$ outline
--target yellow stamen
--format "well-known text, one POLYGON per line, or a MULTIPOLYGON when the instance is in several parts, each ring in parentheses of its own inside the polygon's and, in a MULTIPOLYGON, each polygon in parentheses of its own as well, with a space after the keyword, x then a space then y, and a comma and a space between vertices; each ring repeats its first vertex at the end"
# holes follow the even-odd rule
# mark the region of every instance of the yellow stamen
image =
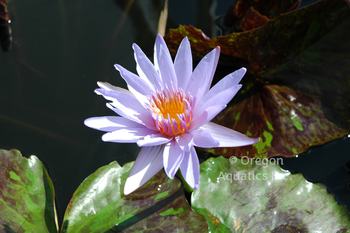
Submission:
POLYGON ((152 95, 149 99, 149 104, 148 108, 152 115, 154 119, 157 128, 160 132, 169 136, 172 136, 184 133, 188 128, 192 119, 192 98, 186 95, 183 91, 179 90, 167 91, 164 90, 152 95))

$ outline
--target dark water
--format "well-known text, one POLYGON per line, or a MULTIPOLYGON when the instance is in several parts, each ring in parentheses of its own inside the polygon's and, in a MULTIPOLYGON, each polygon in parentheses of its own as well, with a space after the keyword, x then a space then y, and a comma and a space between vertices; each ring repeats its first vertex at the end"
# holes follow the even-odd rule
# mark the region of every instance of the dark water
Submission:
MULTIPOLYGON (((12 50, 7 53, 0 52, 0 148, 5 149, 17 148, 25 156, 36 155, 45 164, 54 183, 60 223, 66 207, 74 191, 85 178, 99 168, 115 160, 122 165, 127 162, 134 161, 139 150, 136 144, 103 143, 100 139, 103 133, 84 126, 84 119, 94 116, 112 115, 114 113, 106 107, 104 98, 96 95, 93 91, 97 86, 95 81, 105 81, 117 86, 127 87, 112 64, 118 63, 131 71, 136 72, 131 44, 136 42, 148 56, 153 56, 153 46, 157 30, 158 16, 163 4, 161 0, 138 0, 132 1, 102 0, 98 1, 86 0, 59 0, 55 1, 35 0, 11 0, 8 5, 11 14, 14 42, 12 50)), ((285 165, 293 170, 308 173, 307 177, 314 181, 334 179, 340 182, 335 189, 341 190, 343 201, 350 200, 346 185, 350 181, 350 177, 342 166, 350 157, 349 139, 345 138, 295 159, 286 160, 285 165), (299 166, 309 159, 304 167, 299 166)), ((227 0, 216 1, 216 6, 210 1, 181 0, 170 1, 168 27, 177 28, 178 24, 193 25, 203 30, 210 37, 217 36, 213 15, 224 14, 231 1, 227 0)))
MULTIPOLYGON (((86 0, 62 0, 56 1, 34 0, 11 0, 8 5, 11 16, 14 41, 12 50, 6 53, 0 52, 0 148, 5 149, 17 148, 25 156, 36 155, 45 164, 54 183, 60 223, 66 207, 74 191, 85 178, 99 168, 115 160, 122 165, 127 162, 134 161, 139 150, 136 144, 105 143, 101 141, 101 132, 86 127, 83 123, 84 119, 94 116, 114 115, 105 105, 106 99, 93 93, 97 81, 105 81, 117 86, 127 87, 113 66, 116 62, 136 73, 132 47, 132 43, 137 43, 148 56, 153 56, 153 47, 156 35, 159 14, 163 6, 163 1, 148 0, 126 1, 102 0, 98 1, 86 0)), ((192 24, 202 28, 208 35, 212 34, 213 19, 207 11, 211 1, 186 1, 169 1, 169 25, 175 28, 180 24, 192 24)), ((219 1, 220 5, 216 10, 220 14, 224 14, 231 1, 219 1)))
POLYGON ((307 180, 314 183, 321 183, 325 184, 329 192, 335 195, 335 198, 338 204, 346 205, 348 212, 350 212, 350 136, 347 135, 342 138, 334 140, 323 145, 310 148, 307 152, 301 154, 296 158, 288 158, 283 160, 282 168, 287 169, 294 173, 301 172, 307 180))

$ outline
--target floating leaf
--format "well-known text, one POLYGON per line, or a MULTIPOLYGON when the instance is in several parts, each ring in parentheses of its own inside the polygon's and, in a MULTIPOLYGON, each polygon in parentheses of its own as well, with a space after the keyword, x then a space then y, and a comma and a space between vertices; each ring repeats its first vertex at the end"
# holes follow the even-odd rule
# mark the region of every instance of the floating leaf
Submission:
POLYGON ((28 159, 23 157, 18 150, 0 150, 0 232, 38 232, 43 233, 48 232, 52 233, 57 231, 57 224, 56 213, 54 203, 54 189, 50 178, 44 166, 37 157, 32 155, 28 159))
POLYGON ((210 152, 228 157, 232 156, 269 157, 276 155, 290 157, 305 151, 312 145, 319 145, 331 140, 344 136, 349 129, 350 123, 350 8, 346 1, 340 0, 331 1, 325 0, 289 13, 272 20, 260 28, 242 33, 233 33, 227 36, 218 37, 211 40, 195 28, 182 26, 165 36, 170 47, 175 50, 178 38, 189 36, 194 54, 201 55, 219 44, 222 49, 223 56, 228 55, 223 60, 227 61, 228 57, 237 63, 232 68, 245 64, 250 66, 249 73, 243 80, 243 88, 234 99, 231 106, 218 115, 213 121, 253 137, 261 137, 262 141, 252 146, 237 148, 217 148, 210 152))
POLYGON ((329 34, 306 51, 293 59, 289 62, 271 71, 260 76, 260 78, 267 81, 280 83, 313 96, 321 100, 323 110, 327 118, 331 120, 340 127, 345 129, 349 129, 350 123, 350 18, 347 18, 329 34))
POLYGON ((200 31, 192 26, 181 26, 177 29, 171 29, 169 34, 164 37, 172 54, 175 55, 182 38, 187 36, 190 41, 193 54, 202 57, 217 46, 220 46, 222 55, 228 55, 223 59, 230 64, 236 65, 237 61, 248 67, 248 71, 253 74, 261 74, 273 69, 288 61, 308 48, 330 32, 345 19, 350 16, 350 8, 348 4, 345 0, 324 0, 319 2, 289 13, 282 15, 277 18, 254 30, 238 33, 234 33, 212 39, 209 38, 200 31))
POLYGON ((239 157, 248 156, 246 157, 264 158, 279 155, 286 157, 292 157, 301 152, 305 151, 311 146, 324 144, 326 142, 341 137, 349 131, 337 127, 334 123, 330 122, 324 115, 321 109, 321 104, 319 100, 301 92, 292 89, 285 86, 271 85, 264 85, 257 93, 234 105, 229 107, 216 117, 213 122, 221 124, 229 128, 242 132, 252 137, 262 137, 259 142, 250 146, 240 147, 216 148, 209 150, 213 153, 227 157, 234 156, 239 157))
POLYGON ((128 163, 121 168, 117 162, 114 162, 99 169, 85 180, 79 187, 74 194, 66 211, 64 219, 62 232, 151 232, 172 232, 176 231, 187 232, 203 232, 208 226, 203 216, 196 214, 191 208, 186 201, 181 183, 178 179, 170 180, 163 170, 136 191, 126 196, 123 193, 124 184, 133 163, 128 163))
POLYGON ((261 15, 258 11, 254 10, 254 8, 250 7, 246 13, 244 18, 241 20, 241 24, 240 27, 241 31, 246 31, 254 29, 264 25, 265 24, 270 21, 266 16, 261 15))
POLYGON ((322 146, 312 147, 305 153, 299 154, 298 158, 283 158, 283 163, 280 163, 281 167, 294 173, 301 173, 309 181, 313 183, 322 183, 327 187, 327 191, 335 196, 335 199, 338 204, 346 205, 347 211, 350 212, 350 172, 350 162, 349 158, 350 146, 350 136, 347 135, 342 138, 331 141, 322 146))
POLYGON ((349 215, 343 206, 338 205, 322 184, 314 184, 307 182, 301 174, 292 175, 288 172, 283 170, 277 165, 272 164, 272 161, 264 160, 259 161, 234 159, 231 164, 227 158, 211 158, 200 165, 200 187, 192 193, 192 206, 196 212, 203 214, 209 223, 209 232, 314 232, 322 230, 330 230, 334 232, 346 232, 350 230, 349 215))
POLYGON ((276 155, 288 157, 304 152, 311 146, 323 144, 328 141, 344 136, 348 133, 350 114, 350 20, 348 19, 333 30, 332 34, 326 36, 318 43, 288 63, 260 76, 259 78, 271 82, 276 82, 287 86, 268 85, 262 86, 261 82, 254 81, 243 86, 244 90, 240 93, 243 97, 237 96, 236 104, 223 111, 214 121, 249 135, 263 137, 260 142, 252 146, 237 148, 218 148, 212 151, 220 155, 229 156, 270 157, 276 155))
POLYGON ((239 0, 233 2, 230 6, 228 11, 225 16, 219 17, 219 22, 223 21, 220 26, 224 31, 224 35, 234 32, 247 31, 261 26, 265 24, 271 20, 268 19, 273 19, 284 13, 294 10, 299 6, 301 0, 285 0, 259 1, 239 0))
MULTIPOLYGON (((150 228, 154 232, 172 232, 176 231, 187 232, 202 232, 207 230, 208 226, 204 217, 194 212, 187 203, 181 183, 177 178, 170 180, 163 170, 132 194, 126 196, 121 193, 133 163, 120 167, 116 161, 99 169, 82 183, 76 191, 67 208, 61 232, 149 232, 150 228)), ((42 163, 33 155, 29 159, 22 157, 18 150, 0 150, 0 232, 46 232, 53 233, 58 231, 57 221, 54 203, 54 191, 52 183, 42 163)))

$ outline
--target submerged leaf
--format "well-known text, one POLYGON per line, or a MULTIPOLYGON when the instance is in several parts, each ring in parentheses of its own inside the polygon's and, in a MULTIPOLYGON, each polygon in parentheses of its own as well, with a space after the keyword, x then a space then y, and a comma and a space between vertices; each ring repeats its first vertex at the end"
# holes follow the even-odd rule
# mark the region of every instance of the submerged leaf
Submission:
POLYGON ((203 214, 206 218, 211 232, 287 232, 314 232, 322 230, 332 230, 332 232, 345 232, 350 230, 349 215, 343 206, 338 205, 322 184, 313 184, 305 180, 301 174, 293 175, 286 171, 266 160, 258 161, 237 159, 230 161, 222 157, 212 158, 201 164, 200 175, 201 186, 192 193, 192 206, 196 212, 203 214))
POLYGON ((28 159, 23 157, 18 150, 0 150, 0 232, 38 232, 43 233, 48 232, 52 233, 57 232, 57 222, 54 201, 54 189, 50 178, 44 166, 37 157, 32 155, 28 159))
POLYGON ((64 219, 62 232, 151 232, 158 232, 172 232, 176 231, 187 232, 201 232, 206 230, 208 226, 203 216, 195 213, 191 208, 186 201, 181 183, 178 179, 170 180, 163 170, 134 192, 126 196, 122 192, 127 177, 133 163, 128 163, 121 168, 117 162, 114 162, 99 169, 85 180, 79 187, 74 194, 66 211, 64 219))

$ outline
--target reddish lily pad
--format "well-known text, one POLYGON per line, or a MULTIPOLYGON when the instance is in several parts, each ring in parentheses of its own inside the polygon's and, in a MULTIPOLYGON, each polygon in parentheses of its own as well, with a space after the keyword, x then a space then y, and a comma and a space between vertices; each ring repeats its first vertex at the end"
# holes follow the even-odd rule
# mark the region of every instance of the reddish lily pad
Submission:
POLYGON ((57 225, 56 212, 54 202, 54 189, 50 178, 44 166, 37 157, 32 155, 28 159, 23 157, 18 150, 0 150, 0 232, 40 232, 44 233, 48 232, 52 233, 57 232, 57 225))
POLYGON ((321 184, 313 184, 305 180, 301 174, 292 174, 283 170, 277 165, 267 161, 259 161, 234 159, 229 162, 227 158, 220 157, 209 159, 200 165, 200 187, 192 193, 192 207, 195 211, 204 215, 209 223, 209 232, 216 232, 316 232, 320 231, 345 232, 350 231, 349 213, 346 212, 345 207, 337 204, 334 200, 334 196, 328 193, 325 187, 321 184))
POLYGON ((242 31, 246 31, 254 29, 264 25, 268 22, 270 21, 266 16, 262 15, 257 11, 254 8, 250 7, 246 13, 244 18, 241 21, 240 28, 238 28, 242 31))
POLYGON ((229 35, 210 39, 193 27, 182 26, 165 36, 170 47, 176 51, 177 39, 187 35, 191 42, 193 53, 201 56, 217 45, 221 46, 224 57, 221 61, 236 61, 232 68, 246 64, 250 67, 246 76, 243 80, 243 89, 237 94, 229 107, 215 118, 215 122, 254 137, 261 137, 262 141, 252 146, 237 148, 217 148, 210 152, 228 157, 233 155, 239 157, 246 156, 259 158, 279 155, 287 157, 291 157, 306 151, 310 146, 323 144, 328 141, 344 136, 349 131, 350 123, 350 8, 347 2, 342 0, 325 0, 298 10, 282 15, 259 28, 241 33, 233 33, 229 35))
POLYGON ((259 136, 263 139, 258 143, 252 146, 237 148, 217 148, 211 152, 228 157, 232 155, 240 157, 244 156, 255 157, 270 157, 276 155, 288 157, 304 152, 311 146, 324 144, 326 142, 346 135, 349 129, 350 109, 350 22, 349 19, 340 25, 329 35, 300 55, 288 63, 259 77, 261 79, 284 84, 288 86, 268 85, 253 81, 253 85, 249 78, 243 86, 244 90, 235 97, 236 104, 225 110, 214 119, 215 122, 253 136, 259 136))
POLYGON ((300 5, 301 0, 283 0, 261 1, 239 0, 233 2, 230 7, 223 19, 223 23, 226 28, 231 28, 224 31, 230 31, 230 33, 250 30, 259 27, 263 25, 282 14, 296 9, 300 5))
POLYGON ((171 53, 175 55, 182 39, 187 36, 191 43, 192 53, 198 57, 202 57, 217 46, 220 46, 222 55, 227 55, 222 60, 229 64, 235 64, 238 60, 247 67, 250 74, 261 74, 273 69, 288 61, 314 44, 331 31, 345 19, 350 16, 350 8, 348 4, 345 0, 324 0, 319 2, 289 13, 281 15, 277 18, 254 30, 238 33, 234 33, 212 39, 208 38, 204 33, 192 26, 181 26, 176 29, 171 29, 169 34, 164 37, 171 53))
POLYGON ((137 190, 129 195, 125 196, 122 191, 127 177, 133 163, 128 163, 121 168, 117 162, 114 162, 99 169, 85 180, 75 192, 65 213, 62 232, 151 232, 172 232, 176 231, 187 232, 202 232, 207 230, 208 226, 204 217, 194 212, 188 204, 185 198, 181 182, 177 179, 170 180, 162 169, 161 171, 149 181, 137 190))
POLYGON ((293 89, 301 91, 321 100, 322 108, 325 116, 340 127, 348 130, 350 126, 350 17, 342 23, 316 44, 311 47, 306 51, 293 59, 289 62, 271 71, 260 76, 259 78, 271 82, 282 83, 293 89))
POLYGON ((222 148, 215 148, 210 150, 212 153, 229 157, 233 155, 237 157, 241 157, 246 156, 256 158, 272 157, 278 155, 286 157, 292 157, 306 150, 311 146, 324 144, 327 141, 344 136, 349 131, 339 128, 325 117, 321 108, 321 103, 318 99, 303 93, 284 86, 272 85, 264 85, 258 93, 226 109, 212 121, 244 133, 249 136, 254 137, 262 137, 259 142, 250 146, 222 148))

